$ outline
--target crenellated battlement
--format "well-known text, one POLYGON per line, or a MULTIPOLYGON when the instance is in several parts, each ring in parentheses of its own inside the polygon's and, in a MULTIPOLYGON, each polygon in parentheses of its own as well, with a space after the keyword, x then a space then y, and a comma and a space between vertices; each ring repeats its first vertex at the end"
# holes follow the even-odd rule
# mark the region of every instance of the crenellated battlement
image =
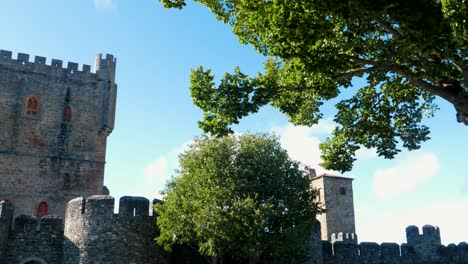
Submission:
POLYGON ((143 197, 124 196, 120 198, 119 203, 119 215, 132 216, 148 216, 149 214, 149 200, 143 197))
POLYGON ((406 235, 408 243, 417 243, 424 240, 427 241, 439 241, 439 244, 441 239, 440 236, 440 232, 439 228, 431 225, 424 225, 422 228, 422 234, 419 233, 419 229, 417 226, 411 225, 413 226, 408 226, 406 229, 406 235))
POLYGON ((331 242, 338 242, 353 243, 357 243, 357 241, 358 239, 356 234, 354 233, 345 233, 341 232, 337 234, 336 233, 332 233, 331 236, 331 242))
POLYGON ((386 243, 378 244, 374 242, 363 242, 358 245, 357 244, 345 243, 341 241, 337 241, 333 243, 329 241, 322 241, 323 259, 323 263, 397 263, 468 263, 468 244, 463 242, 458 245, 452 244, 446 246, 439 246, 433 255, 429 256, 418 254, 414 247, 408 244, 399 245, 395 243, 386 243))
POLYGON ((120 199, 118 213, 114 215, 114 198, 107 195, 95 195, 86 199, 82 197, 71 200, 67 205, 64 235, 66 239, 64 243, 65 263, 155 263, 158 259, 163 260, 161 249, 155 245, 154 238, 158 235, 154 217, 149 215, 150 204, 149 200, 143 197, 137 197, 125 196, 120 199), (74 253, 72 252, 82 252, 83 254, 74 253))
POLYGON ((47 233, 52 232, 59 233, 63 232, 62 219, 58 218, 45 217, 41 218, 37 218, 33 216, 27 215, 21 215, 16 217, 14 223, 14 232, 17 233, 41 232, 47 233))
POLYGON ((113 84, 115 80, 115 75, 117 59, 112 55, 107 53, 105 57, 104 58, 102 54, 98 54, 96 55, 95 66, 96 74, 102 78, 105 79, 109 79, 113 84))
POLYGON ((428 256, 435 256, 437 250, 441 245, 441 241, 440 232, 439 228, 431 225, 424 225, 422 228, 422 234, 419 233, 419 228, 415 226, 408 226, 406 230, 407 244, 413 246, 417 254, 428 256))
POLYGON ((42 56, 35 56, 34 61, 30 61, 30 54, 18 53, 15 60, 11 51, 0 50, 0 65, 19 70, 28 71, 56 76, 59 77, 65 77, 76 80, 100 79, 105 78, 113 78, 110 80, 114 83, 115 75, 116 59, 113 55, 107 54, 105 58, 102 58, 102 54, 98 54, 96 58, 95 72, 91 72, 91 65, 83 64, 80 68, 78 63, 72 62, 68 62, 65 67, 63 61, 58 59, 51 59, 50 64, 47 64, 47 58, 42 56))
POLYGON ((66 216, 93 218, 93 217, 102 218, 123 218, 146 217, 150 216, 149 212, 150 208, 149 199, 142 197, 124 196, 120 198, 118 214, 114 214, 114 208, 115 200, 112 196, 106 195, 95 195, 85 199, 82 197, 75 198, 68 203, 66 211, 66 216))

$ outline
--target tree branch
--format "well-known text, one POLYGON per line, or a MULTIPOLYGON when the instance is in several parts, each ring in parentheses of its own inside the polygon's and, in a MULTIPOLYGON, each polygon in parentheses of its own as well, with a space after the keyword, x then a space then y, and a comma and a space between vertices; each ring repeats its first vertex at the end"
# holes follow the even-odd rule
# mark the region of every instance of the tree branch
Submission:
POLYGON ((378 17, 374 17, 373 20, 388 32, 394 36, 396 38, 400 38, 404 36, 398 31, 392 27, 391 23, 389 23, 386 21, 378 17))
POLYGON ((344 77, 352 77, 352 76, 364 73, 367 73, 378 69, 375 67, 367 67, 369 68, 364 67, 363 68, 353 69, 343 72, 335 74, 336 79, 337 78, 344 77))
POLYGON ((450 60, 455 67, 461 72, 464 80, 468 82, 468 67, 465 65, 463 65, 463 62, 459 60, 458 61, 455 57, 451 57, 450 60))

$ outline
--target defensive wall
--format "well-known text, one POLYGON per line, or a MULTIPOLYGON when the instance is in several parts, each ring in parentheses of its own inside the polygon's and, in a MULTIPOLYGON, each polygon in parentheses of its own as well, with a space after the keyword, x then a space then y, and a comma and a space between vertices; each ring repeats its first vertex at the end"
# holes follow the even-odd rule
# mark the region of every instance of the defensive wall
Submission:
MULTIPOLYGON (((106 195, 96 195, 85 199, 81 197, 71 200, 67 205, 64 226, 60 219, 44 217, 40 219, 23 215, 16 217, 13 224, 13 208, 8 201, 0 202, 0 264, 24 264, 26 260, 35 260, 42 264, 60 264, 95 263, 106 264, 115 263, 154 264, 170 263, 170 256, 155 244, 154 238, 159 234, 155 225, 155 216, 149 214, 150 203, 146 198, 125 196, 120 199, 118 213, 114 213, 114 198, 106 195)), ((440 230, 436 227, 425 225, 421 234, 416 226, 409 226, 406 230, 407 244, 363 242, 358 244, 356 235, 344 233, 332 234, 332 241, 320 241, 320 226, 316 226, 310 244, 310 253, 312 257, 307 264, 428 264, 468 263, 468 244, 464 243, 442 246, 440 240, 440 230)))
POLYGON ((117 263, 150 264, 164 264, 169 262, 169 255, 156 245, 154 238, 158 235, 155 223, 155 218, 149 214, 150 204, 146 198, 138 197, 121 197, 118 214, 114 214, 114 198, 106 195, 97 195, 84 199, 82 197, 74 199, 68 203, 66 212, 65 225, 63 225, 61 219, 45 217, 39 218, 23 215, 18 216, 13 220, 13 208, 10 202, 6 201, 0 202, 0 264, 23 264, 31 260, 44 264, 69 264, 86 263, 113 264, 117 263))
MULTIPOLYGON (((112 55, 97 54, 93 73, 90 66, 69 62, 65 66, 63 61, 37 56, 31 62, 29 54, 19 53, 14 59, 11 51, 0 50, 0 180, 0 264, 28 264, 32 263, 49 264, 140 264, 195 263, 194 257, 181 261, 165 252, 155 244, 154 239, 158 234, 155 216, 149 214, 150 203, 145 197, 121 197, 118 213, 114 213, 114 200, 103 185, 107 138, 114 128, 117 87, 115 82, 116 60, 112 55), (33 98, 34 103, 31 115, 27 100, 33 98), (33 217, 39 212, 44 213, 45 217, 33 217)), ((468 247, 467 243, 441 245, 439 228, 424 225, 421 234, 416 226, 406 228, 407 244, 362 242, 358 245, 354 225, 354 213, 352 179, 325 174, 317 176, 314 171, 311 175, 312 185, 320 191, 318 197, 328 212, 318 217, 325 225, 316 227, 308 244, 309 252, 312 257, 307 264, 349 264, 464 263, 468 264, 468 247)))
POLYGON ((459 245, 451 244, 447 246, 441 245, 440 232, 439 228, 429 225, 425 225, 422 229, 421 235, 417 226, 407 226, 406 233, 407 242, 400 245, 396 243, 385 243, 365 242, 357 243, 357 237, 353 234, 332 234, 333 241, 322 241, 322 252, 323 262, 315 262, 326 264, 421 264, 425 263, 434 264, 441 264, 468 263, 468 245, 464 242, 457 244, 459 245))

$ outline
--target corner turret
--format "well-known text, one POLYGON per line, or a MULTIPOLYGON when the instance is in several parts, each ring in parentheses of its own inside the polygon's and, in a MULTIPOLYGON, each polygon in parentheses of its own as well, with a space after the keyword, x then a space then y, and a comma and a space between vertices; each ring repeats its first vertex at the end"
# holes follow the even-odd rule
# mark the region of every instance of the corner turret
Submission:
POLYGON ((114 56, 110 54, 106 54, 105 58, 103 58, 102 54, 96 54, 95 67, 96 74, 98 78, 102 80, 99 87, 104 92, 103 103, 103 114, 101 124, 100 134, 105 137, 113 131, 115 122, 116 101, 117 91, 117 85, 115 81, 116 66, 117 60, 114 56))
POLYGON ((429 225, 424 225, 422 229, 422 234, 419 234, 419 230, 417 226, 412 225, 407 227, 406 230, 407 244, 415 249, 416 253, 425 256, 436 256, 437 250, 441 245, 441 241, 440 232, 439 228, 429 225))
POLYGON ((105 80, 109 80, 112 84, 115 83, 115 79, 116 65, 117 60, 114 56, 110 54, 106 54, 105 58, 103 58, 101 53, 96 55, 95 66, 95 71, 98 76, 105 80))

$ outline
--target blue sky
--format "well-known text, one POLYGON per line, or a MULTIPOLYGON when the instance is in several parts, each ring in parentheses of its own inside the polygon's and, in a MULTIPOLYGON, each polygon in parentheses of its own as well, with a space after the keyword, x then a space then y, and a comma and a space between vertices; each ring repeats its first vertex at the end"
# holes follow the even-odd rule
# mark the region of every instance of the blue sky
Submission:
MULTIPOLYGON (((50 60, 54 58, 92 65, 96 53, 111 53, 117 57, 117 82, 119 86, 116 122, 116 128, 109 138, 105 182, 114 197, 125 195, 141 195, 150 198, 156 197, 177 166, 177 154, 195 137, 202 133, 196 124, 203 114, 192 103, 188 90, 190 69, 201 65, 212 70, 218 77, 238 65, 245 73, 254 74, 261 69, 264 59, 248 46, 239 44, 229 27, 219 22, 205 8, 191 2, 184 10, 166 10, 155 0, 140 1, 118 0, 46 0, 40 1, 26 0, 2 1, 0 20, 2 31, 0 49, 45 56, 50 60)), ((353 185, 357 231, 360 241, 387 241, 404 242, 404 228, 411 224, 432 224, 440 227, 444 244, 468 240, 468 154, 468 127, 455 122, 454 107, 442 101, 438 101, 440 108, 435 117, 425 121, 432 131, 430 140, 418 151, 401 153, 395 160, 386 160, 376 156, 373 150, 360 151, 354 170, 343 175, 355 178, 353 185)), ((313 128, 295 127, 288 124, 287 119, 274 109, 267 107, 255 115, 245 118, 234 129, 238 132, 277 132, 281 137, 282 143, 292 157, 317 168, 321 173, 318 144, 328 136, 333 126, 333 108, 331 103, 324 107, 324 120, 313 128)))

